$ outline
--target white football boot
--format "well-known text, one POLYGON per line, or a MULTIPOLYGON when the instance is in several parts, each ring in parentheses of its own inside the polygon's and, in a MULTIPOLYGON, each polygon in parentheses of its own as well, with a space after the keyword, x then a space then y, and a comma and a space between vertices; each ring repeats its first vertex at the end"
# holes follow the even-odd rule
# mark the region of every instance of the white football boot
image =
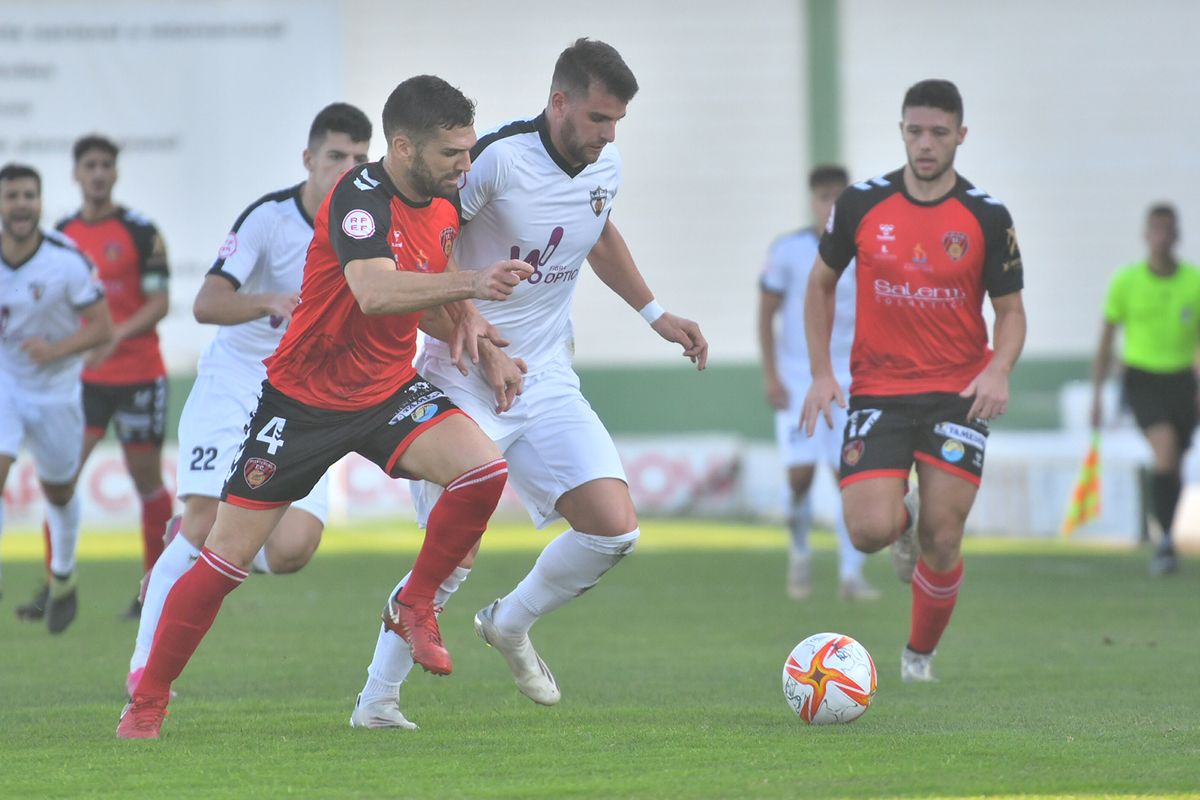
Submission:
POLYGON ((418 725, 406 719, 399 707, 399 698, 387 698, 368 703, 363 702, 362 694, 359 694, 349 724, 353 728, 418 730, 418 725))
POLYGON ((919 654, 909 649, 907 645, 902 649, 901 660, 901 678, 904 683, 921 682, 934 682, 938 681, 932 670, 932 660, 936 651, 928 654, 919 654))
POLYGON ((548 706, 558 703, 561 695, 553 675, 544 661, 540 658, 526 634, 516 639, 502 635, 496 627, 494 621, 494 615, 499 599, 477 613, 474 618, 474 627, 477 634, 485 643, 499 651, 504 657, 514 677, 518 689, 536 703, 548 706))
POLYGON ((891 559, 893 567, 899 579, 905 583, 911 583, 913 573, 920 554, 917 532, 919 509, 919 490, 914 486, 903 498, 904 505, 909 515, 909 523, 898 539, 891 546, 891 559))

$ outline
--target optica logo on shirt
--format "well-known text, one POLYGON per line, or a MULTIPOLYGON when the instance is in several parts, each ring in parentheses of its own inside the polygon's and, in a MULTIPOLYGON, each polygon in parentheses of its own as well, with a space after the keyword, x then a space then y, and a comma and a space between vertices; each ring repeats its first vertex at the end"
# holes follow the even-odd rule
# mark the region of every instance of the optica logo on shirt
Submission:
POLYGON ((344 233, 354 239, 366 239, 375 234, 375 222, 372 216, 364 210, 354 209, 347 213, 343 219, 341 227, 344 233))

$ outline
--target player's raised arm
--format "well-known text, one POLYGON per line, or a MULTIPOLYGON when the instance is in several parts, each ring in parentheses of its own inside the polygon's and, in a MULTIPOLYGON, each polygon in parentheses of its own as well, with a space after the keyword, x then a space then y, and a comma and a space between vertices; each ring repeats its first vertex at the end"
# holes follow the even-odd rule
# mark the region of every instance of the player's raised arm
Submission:
POLYGON ((599 238, 586 258, 593 270, 604 283, 631 306, 636 309, 658 334, 668 341, 676 342, 683 347, 683 354, 702 370, 706 367, 708 344, 696 322, 667 312, 658 304, 635 263, 625 241, 610 219, 605 224, 599 238))
POLYGON ((804 402, 801 417, 801 425, 811 437, 819 416, 824 416, 827 425, 832 426, 831 402, 836 401, 840 407, 845 407, 846 402, 833 370, 830 351, 830 347, 836 298, 836 288, 839 274, 825 263, 819 254, 810 273, 805 299, 805 329, 813 381, 804 402))

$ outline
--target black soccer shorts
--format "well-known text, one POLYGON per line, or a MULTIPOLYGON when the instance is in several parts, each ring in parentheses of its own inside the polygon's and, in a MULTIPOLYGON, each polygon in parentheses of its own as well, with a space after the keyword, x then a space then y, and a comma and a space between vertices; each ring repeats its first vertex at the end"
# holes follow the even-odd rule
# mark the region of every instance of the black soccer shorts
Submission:
POLYGON ((1122 383, 1123 400, 1133 413, 1139 427, 1143 430, 1155 424, 1168 423, 1175 429, 1182 451, 1190 447, 1197 421, 1197 378, 1191 369, 1170 373, 1154 373, 1126 366, 1122 383))
POLYGON ((398 471, 397 462, 416 436, 452 415, 464 413, 437 387, 418 375, 383 402, 364 410, 338 411, 312 407, 291 399, 264 381, 258 406, 246 430, 245 437, 224 486, 221 499, 237 506, 253 509, 274 508, 306 497, 324 473, 347 453, 358 452, 394 478, 409 477, 398 471))
POLYGON ((952 393, 926 393, 912 395, 877 397, 851 397, 841 456, 840 483, 842 487, 861 480, 880 477, 894 477, 907 480, 914 461, 921 461, 967 480, 976 486, 980 484, 989 429, 985 421, 965 419, 974 398, 964 398, 952 393))
POLYGON ((103 438, 111 421, 118 439, 123 445, 144 446, 161 446, 165 438, 168 384, 165 376, 150 382, 118 385, 83 382, 82 399, 87 433, 103 438))

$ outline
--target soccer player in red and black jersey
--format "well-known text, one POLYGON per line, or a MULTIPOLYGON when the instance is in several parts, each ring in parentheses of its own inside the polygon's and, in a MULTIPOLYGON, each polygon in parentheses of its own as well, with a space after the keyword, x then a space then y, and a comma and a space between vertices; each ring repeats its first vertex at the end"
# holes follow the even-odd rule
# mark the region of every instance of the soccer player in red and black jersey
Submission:
MULTIPOLYGON (((125 464, 142 503, 143 572, 149 571, 163 550, 163 531, 173 512, 171 495, 163 485, 161 456, 167 407, 167 377, 155 327, 168 311, 168 266, 165 245, 155 226, 140 214, 114 202, 113 191, 117 178, 118 145, 106 137, 92 134, 78 139, 73 146, 74 176, 83 197, 80 211, 57 224, 57 229, 74 241, 96 266, 108 300, 114 324, 113 339, 89 353, 82 376, 85 429, 80 468, 112 423, 124 453, 125 464)), ((40 616, 37 598, 18 612, 28 619, 40 616)), ((136 620, 141 610, 136 595, 124 617, 136 620)))
POLYGON ((956 149, 965 139, 962 98, 953 82, 927 79, 912 86, 904 97, 900 127, 908 158, 903 169, 851 186, 841 195, 827 224, 809 282, 804 314, 813 379, 800 419, 810 435, 821 416, 830 425, 831 403, 846 405, 831 365, 829 348, 837 279, 851 259, 857 259, 857 324, 851 359, 850 401, 841 460, 842 501, 851 538, 860 551, 873 552, 893 544, 893 562, 902 581, 911 581, 913 601, 909 639, 901 657, 901 678, 906 681, 933 681, 932 656, 952 614, 962 577, 961 543, 966 519, 980 483, 990 420, 1005 413, 1009 397, 1008 377, 1023 347, 1026 329, 1021 258, 1011 217, 1003 204, 956 173, 953 167, 956 149), (992 352, 982 311, 985 292, 995 310, 992 352), (918 491, 905 493, 914 460, 918 477, 918 491))
POLYGON ((425 539, 405 587, 389 601, 383 622, 410 643, 415 661, 436 674, 450 674, 453 665, 440 637, 433 603, 435 591, 479 540, 506 483, 507 464, 496 445, 439 389, 413 370, 415 334, 424 312, 451 303, 444 318, 456 321, 449 337, 478 359, 478 337, 505 344, 467 300, 504 300, 533 269, 522 261, 500 260, 487 269, 458 271, 449 258, 459 225, 455 203, 458 183, 470 166, 469 150, 475 143, 473 103, 442 79, 425 75, 402 82, 385 103, 382 122, 389 149, 381 161, 347 171, 325 200, 316 217, 300 294, 290 327, 270 359, 258 406, 225 486, 214 526, 196 564, 178 580, 167 597, 145 671, 117 729, 120 738, 157 738, 173 683, 214 620, 224 597, 244 580, 251 561, 291 502, 306 496, 329 467, 352 450, 373 461, 391 477, 424 479, 446 488, 429 516, 425 539))

